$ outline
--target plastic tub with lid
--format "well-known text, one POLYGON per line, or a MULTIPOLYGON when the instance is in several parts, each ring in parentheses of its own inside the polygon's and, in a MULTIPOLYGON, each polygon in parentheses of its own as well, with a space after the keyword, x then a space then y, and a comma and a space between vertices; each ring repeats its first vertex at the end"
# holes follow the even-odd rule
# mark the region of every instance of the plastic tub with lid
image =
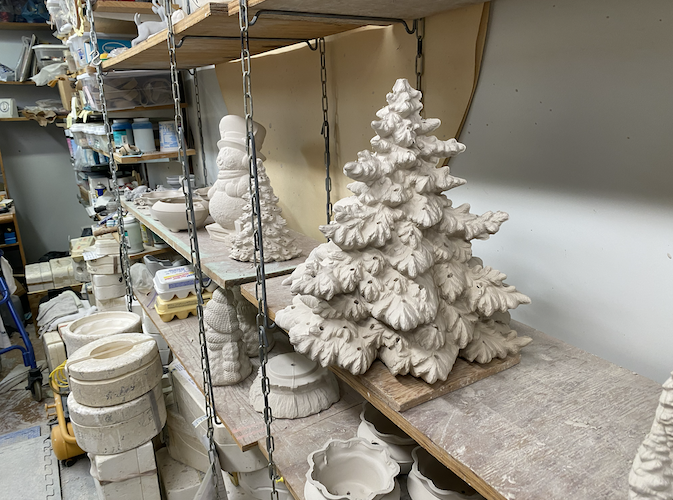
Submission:
POLYGON ((149 119, 150 118, 135 118, 132 125, 135 144, 143 153, 156 152, 156 146, 154 136, 153 126, 149 119))
POLYGON ((37 63, 37 69, 38 71, 47 66, 58 63, 65 62, 66 56, 68 49, 67 45, 47 44, 40 44, 33 47, 35 54, 37 63))
POLYGON ((70 129, 73 135, 75 141, 78 146, 82 148, 90 148, 87 138, 86 133, 86 124, 80 123, 74 123, 70 129))

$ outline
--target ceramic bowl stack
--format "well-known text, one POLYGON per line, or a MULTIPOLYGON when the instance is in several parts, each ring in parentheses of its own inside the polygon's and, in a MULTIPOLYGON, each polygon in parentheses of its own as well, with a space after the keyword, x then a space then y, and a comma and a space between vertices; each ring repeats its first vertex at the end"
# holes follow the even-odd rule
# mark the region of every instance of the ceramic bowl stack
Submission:
POLYGON ((147 500, 160 500, 160 493, 152 440, 162 429, 166 421, 166 411, 162 387, 162 367, 156 343, 145 335, 136 332, 105 337, 85 345, 69 357, 66 367, 71 392, 68 398, 68 407, 75 437, 79 446, 88 453, 91 461, 91 474, 94 479, 99 499, 140 498, 147 500))
POLYGON ((119 255, 119 243, 109 234, 97 238, 95 244, 87 250, 101 256, 87 261, 87 270, 90 274, 95 300, 95 304, 99 311, 123 311, 127 309, 125 296, 126 288, 122 275, 122 270, 119 255))
MULTIPOLYGON (((197 298, 195 294, 195 274, 192 266, 180 266, 171 268, 158 270, 154 276, 154 287, 156 292, 155 309, 161 320, 167 323, 175 318, 184 319, 190 314, 197 315, 197 298)), ((206 288, 202 294, 205 305, 213 295, 207 289, 211 284, 209 279, 205 279, 204 284, 206 288)))

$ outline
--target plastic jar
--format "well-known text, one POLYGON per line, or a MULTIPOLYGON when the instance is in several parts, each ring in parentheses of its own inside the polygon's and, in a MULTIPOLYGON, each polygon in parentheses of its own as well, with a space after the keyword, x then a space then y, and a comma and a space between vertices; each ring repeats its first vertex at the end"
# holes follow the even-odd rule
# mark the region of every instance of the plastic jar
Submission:
POLYGON ((163 152, 173 152, 179 150, 178 137, 174 121, 163 121, 159 123, 160 149, 163 152))
POLYGON ((143 153, 155 152, 156 148, 152 123, 149 120, 149 118, 135 118, 132 125, 135 144, 140 150, 143 153))
POLYGON ((143 252, 144 251, 143 240, 139 221, 131 215, 123 218, 124 222, 124 230, 128 251, 131 254, 143 252))
POLYGON ((126 119, 114 119, 113 121, 112 128, 115 146, 116 147, 120 147, 124 144, 134 145, 134 139, 132 126, 130 120, 126 119))

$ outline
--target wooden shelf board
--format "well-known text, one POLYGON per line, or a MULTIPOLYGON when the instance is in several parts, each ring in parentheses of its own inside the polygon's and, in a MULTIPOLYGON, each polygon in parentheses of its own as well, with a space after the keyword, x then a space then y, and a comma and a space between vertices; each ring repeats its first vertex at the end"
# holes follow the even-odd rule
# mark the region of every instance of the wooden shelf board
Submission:
MULTIPOLYGON (((464 6, 468 4, 484 3, 485 0, 425 0, 420 2, 416 0, 340 0, 336 1, 314 0, 249 0, 249 15, 260 10, 274 10, 364 16, 384 18, 398 18, 409 20, 425 17, 464 6)), ((238 15, 239 7, 239 0, 233 0, 228 3, 230 15, 238 15)))
MULTIPOLYGON (((232 39, 187 38, 177 52, 177 60, 179 68, 184 69, 226 62, 240 57, 240 30, 237 16, 229 16, 227 4, 215 3, 208 3, 184 19, 175 24, 175 36, 177 41, 186 36, 224 36, 232 39)), ((325 22, 295 20, 286 18, 280 19, 268 17, 260 19, 250 30, 250 48, 253 55, 297 43, 303 40, 312 39, 354 29, 367 23, 325 22)), ((166 44, 166 33, 154 36, 114 58, 106 60, 103 64, 103 69, 165 69, 169 67, 169 59, 166 44)))
MULTIPOLYGON (((533 337, 533 342, 522 351, 520 365, 402 412, 396 410, 362 379, 339 370, 334 371, 435 457, 478 490, 486 499, 501 500, 515 497, 519 500, 560 499, 581 491, 583 498, 618 498, 626 490, 630 466, 637 449, 650 427, 660 392, 659 384, 548 336, 514 320, 511 325, 519 334, 533 337)), ((277 311, 291 303, 289 287, 277 285, 281 280, 267 280, 269 315, 273 320, 277 311)), ((248 300, 254 297, 254 286, 244 284, 240 289, 248 300)))
MULTIPOLYGON (((0 118, 0 121, 7 122, 20 122, 37 121, 30 118, 25 117, 21 116, 23 117, 9 118, 0 118)), ((57 119, 63 119, 67 116, 62 116, 60 115, 55 118, 57 119)))
POLYGON ((35 86, 35 82, 31 80, 27 80, 23 82, 13 81, 0 81, 0 85, 26 85, 35 86))
POLYGON ((12 223, 15 222, 16 209, 13 206, 9 208, 9 212, 0 214, 0 224, 12 223))
MULTIPOLYGON (((362 398, 347 385, 341 384, 341 400, 328 409, 315 415, 299 419, 276 419, 272 428, 276 446, 275 460, 280 474, 285 478, 285 483, 297 499, 304 500, 303 491, 308 464, 306 457, 332 437, 346 439, 355 436, 359 422, 362 398)), ((239 384, 213 388, 215 412, 242 450, 248 450, 259 446, 264 452, 265 444, 265 427, 262 415, 254 410, 249 403, 249 391, 259 369, 259 361, 252 357, 253 373, 239 384)), ((173 353, 202 392, 203 388, 198 333, 198 320, 194 316, 165 323, 160 320, 153 306, 156 295, 152 293, 147 296, 137 297, 143 308, 165 339, 173 353)), ((279 336, 270 357, 293 350, 284 336, 279 336)))
MULTIPOLYGON (((255 281, 256 277, 254 267, 252 263, 236 261, 227 257, 231 250, 225 243, 211 240, 205 228, 197 231, 199 243, 202 271, 220 286, 226 288, 243 283, 255 281)), ((122 205, 126 209, 143 224, 154 232, 187 260, 191 262, 191 256, 189 238, 186 231, 172 232, 159 222, 150 217, 148 208, 142 208, 122 200, 122 205)), ((297 265, 303 262, 313 248, 318 245, 318 242, 300 233, 292 232, 296 239, 297 244, 302 250, 302 256, 285 262, 277 262, 267 263, 265 267, 267 276, 272 277, 291 273, 297 265)), ((205 223, 213 222, 210 218, 205 223)))
POLYGON ((0 22, 0 30, 23 30, 27 31, 34 30, 49 30, 53 29, 49 24, 45 23, 33 23, 11 22, 0 22))
POLYGON ((0 244, 0 248, 4 248, 17 247, 20 245, 17 240, 17 242, 16 243, 4 244, 0 244))
MULTIPOLYGON (((166 159, 178 159, 178 152, 158 152, 160 151, 152 153, 146 153, 141 156, 123 156, 115 152, 115 161, 119 164, 133 164, 166 159)), ((97 152, 107 157, 109 152, 94 148, 92 148, 97 152)), ((188 149, 186 153, 188 157, 196 154, 195 149, 188 149)))

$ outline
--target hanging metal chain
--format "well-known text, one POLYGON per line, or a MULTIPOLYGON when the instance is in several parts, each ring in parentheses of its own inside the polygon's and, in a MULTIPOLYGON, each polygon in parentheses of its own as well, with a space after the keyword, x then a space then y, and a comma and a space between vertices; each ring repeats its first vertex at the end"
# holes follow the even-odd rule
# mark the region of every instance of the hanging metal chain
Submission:
POLYGON ((90 27, 90 39, 92 48, 91 63, 96 68, 96 79, 99 91, 100 103, 108 146, 109 169, 111 176, 112 185, 111 189, 117 204, 118 226, 120 245, 120 263, 126 289, 126 301, 128 311, 132 311, 133 292, 130 271, 130 261, 128 255, 128 239, 124 226, 123 210, 117 182, 117 174, 118 168, 114 156, 114 139, 110 124, 107 108, 102 67, 102 63, 98 49, 98 43, 92 4, 92 0, 86 0, 87 16, 90 27))
POLYGON ((249 161, 249 172, 254 250, 254 263, 256 271, 256 296, 258 304, 257 324, 259 345, 259 354, 262 392, 264 401, 264 410, 263 414, 266 427, 266 449, 268 457, 268 471, 272 486, 271 500, 278 500, 279 496, 276 487, 276 482, 281 480, 277 472, 273 456, 275 445, 271 429, 273 418, 272 410, 269 404, 270 383, 267 373, 268 351, 268 336, 271 326, 269 322, 264 259, 262 221, 255 140, 253 126, 253 103, 251 89, 251 61, 248 31, 249 25, 247 0, 239 0, 239 24, 241 35, 241 57, 244 99, 244 108, 246 124, 246 151, 249 161))
POLYGON ((182 163, 183 177, 183 191, 187 207, 186 214, 187 218, 191 260, 195 274, 195 287, 197 299, 197 313, 199 328, 199 340, 201 351, 201 363, 203 379, 203 390, 205 398, 207 429, 207 436, 209 445, 208 454, 211 465, 215 491, 218 499, 220 490, 218 486, 221 481, 221 473, 218 466, 217 452, 214 440, 214 423, 215 419, 214 400, 210 366, 205 335, 205 329, 203 313, 203 276, 201 270, 199 247, 196 229, 195 216, 193 200, 193 190, 190 177, 188 159, 185 153, 185 138, 180 101, 180 90, 174 31, 171 21, 172 8, 171 0, 164 0, 164 5, 167 21, 167 41, 170 60, 171 85, 174 104, 174 122, 179 141, 178 160, 182 163))
POLYGON ((425 17, 414 21, 417 44, 417 50, 415 60, 416 89, 422 92, 422 80, 424 69, 424 62, 423 45, 425 30, 425 17))
POLYGON ((321 133, 323 135, 325 143, 324 148, 325 179, 326 201, 326 212, 327 224, 331 222, 332 214, 331 192, 332 186, 330 171, 330 163, 331 165, 330 148, 329 119, 328 112, 327 77, 326 65, 325 38, 318 38, 318 47, 320 52, 321 74, 322 98, 323 123, 321 133))
POLYGON ((200 102, 200 98, 198 73, 195 69, 192 74, 194 83, 195 100, 197 115, 197 126, 199 134, 201 153, 202 166, 203 170, 204 185, 208 187, 208 174, 206 164, 206 155, 204 145, 202 125, 202 119, 200 102))

